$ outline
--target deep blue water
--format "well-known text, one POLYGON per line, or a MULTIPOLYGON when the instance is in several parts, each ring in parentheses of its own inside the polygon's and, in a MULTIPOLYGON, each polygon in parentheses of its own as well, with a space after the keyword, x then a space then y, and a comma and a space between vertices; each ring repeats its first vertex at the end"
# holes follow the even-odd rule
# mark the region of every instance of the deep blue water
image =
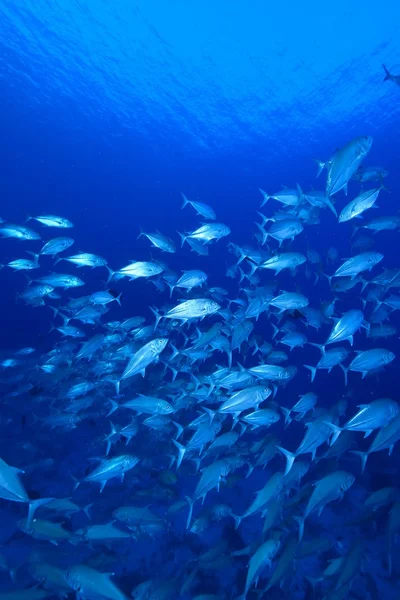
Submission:
MULTIPOLYGON (((368 216, 398 214, 400 147, 400 87, 383 79, 382 62, 395 74, 400 74, 399 9, 394 1, 373 9, 358 0, 328 5, 316 2, 297 3, 233 2, 79 1, 0 2, 0 216, 7 222, 23 224, 26 215, 59 214, 73 221, 74 251, 92 252, 105 258, 115 271, 132 260, 162 259, 172 270, 203 269, 208 273, 208 285, 227 288, 230 299, 240 295, 238 283, 224 276, 234 259, 224 239, 210 247, 210 257, 196 256, 186 245, 174 255, 160 254, 143 238, 137 240, 140 231, 160 231, 181 245, 177 231, 190 231, 201 221, 190 207, 181 210, 181 193, 213 206, 220 221, 231 228, 230 242, 256 245, 254 224, 261 199, 258 187, 271 192, 298 184, 305 190, 324 188, 325 175, 316 180, 315 158, 325 160, 355 136, 370 135, 375 140, 363 166, 381 165, 389 171, 376 211, 369 211, 368 216)), ((69 473, 81 473, 90 465, 89 458, 105 452, 95 441, 108 433, 108 422, 102 414, 71 431, 58 430, 58 440, 39 421, 47 414, 41 405, 38 425, 32 418, 29 394, 2 401, 0 456, 11 465, 33 469, 23 477, 26 488, 43 496, 70 497, 73 487, 69 473), (34 463, 49 455, 55 460, 54 470, 35 473, 34 463), (39 455, 28 455, 21 447, 28 440, 40 449, 39 455)), ((228 554, 255 540, 261 521, 250 521, 237 532, 218 523, 209 527, 203 540, 184 538, 179 523, 158 539, 109 549, 101 545, 99 553, 112 554, 109 567, 98 570, 116 573, 115 583, 125 592, 156 573, 162 579, 184 578, 192 570, 187 561, 222 538, 228 540, 228 554)), ((369 547, 364 559, 376 581, 380 597, 395 598, 400 565, 398 545, 391 579, 385 563, 385 535, 388 513, 378 514, 376 543, 361 526, 355 535, 345 528, 346 511, 357 519, 366 492, 390 485, 399 486, 398 446, 390 458, 383 452, 370 456, 366 475, 358 479, 349 503, 323 512, 323 529, 334 527, 350 546, 359 534, 369 547)), ((315 391, 323 408, 346 396, 349 403, 347 418, 356 412, 356 407, 380 397, 398 398, 398 358, 382 373, 362 380, 358 373, 350 373, 347 389, 341 370, 318 372, 314 386, 302 365, 317 363, 317 349, 294 350, 289 362, 300 368, 296 378, 276 396, 279 404, 292 406, 301 392, 315 391)), ((40 357, 57 345, 60 335, 50 329, 55 320, 49 307, 30 307, 16 298, 27 286, 24 275, 5 268, 0 271, 0 349, 2 361, 22 347, 33 346, 40 357)), ((305 254, 308 246, 321 254, 325 272, 334 271, 326 262, 327 248, 335 245, 341 259, 351 257, 352 222, 339 225, 330 212, 323 210, 318 224, 307 226, 292 248, 305 254)), ((122 308, 113 302, 105 320, 123 320, 136 314, 154 322, 149 306, 169 304, 169 293, 158 293, 151 281, 116 281, 112 286, 122 294, 122 308)), ((48 541, 36 544, 14 525, 26 508, 1 500, 2 552, 18 565, 32 550, 53 551, 48 541)), ((211 568, 182 597, 218 592, 221 598, 237 597, 243 591, 247 561, 235 559, 215 573, 211 568)), ((94 502, 93 523, 109 522, 110 512, 138 490, 127 474, 126 487, 117 486, 100 498, 97 487, 81 486, 72 498, 79 506, 94 502)), ((247 481, 242 470, 235 490, 224 490, 222 500, 212 491, 206 501, 231 503, 240 515, 263 484, 266 471, 256 471, 247 481)), ((296 276, 279 275, 279 289, 300 288, 315 308, 333 296, 323 276, 315 287, 301 270, 296 276)), ((374 248, 384 254, 384 261, 374 269, 375 276, 385 268, 399 268, 399 230, 376 234, 374 248)), ((85 280, 85 288, 63 292, 63 298, 76 297, 105 288, 106 269, 78 269, 64 262, 60 271, 77 274, 85 280)), ((40 243, 0 239, 0 263, 23 257, 25 249, 40 249, 40 243)), ((89 547, 66 544, 57 546, 56 563, 64 567, 87 559, 89 547)), ((354 346, 358 351, 381 345, 400 355, 398 336, 373 343, 362 335, 354 346)), ((177 497, 192 493, 197 479, 187 462, 177 486, 177 497)), ((337 314, 361 305, 359 288, 339 296, 337 314)), ((7 573, 0 573, 2 589, 15 589, 33 584, 24 565, 11 588, 7 573)), ((300 574, 290 578, 285 597, 310 597, 300 574)), ((282 444, 294 451, 304 432, 303 424, 293 423, 282 444)), ((373 585, 361 575, 348 598, 373 597, 373 585)), ((266 315, 261 315, 254 331, 269 342, 273 330, 266 315)), ((304 563, 309 576, 317 577, 326 557, 315 556, 304 563)), ((359 183, 351 181, 347 200, 341 191, 335 204, 339 210, 360 191, 359 183)), ((327 325, 319 332, 301 327, 314 342, 323 342, 330 330, 327 325)), ((226 362, 226 356, 215 354, 207 361, 206 370, 226 362)), ((157 439, 159 453, 176 454, 169 441, 157 439)), ((49 231, 32 221, 32 227, 49 239, 60 232, 49 231)), ((151 478, 143 465, 141 487, 151 487, 151 478)), ((88 524, 81 513, 72 524, 73 531, 88 524)), ((345 465, 359 476, 359 465, 352 456, 345 465)), ((52 259, 40 258, 43 273, 52 270, 52 259)), ((264 211, 270 214, 280 206, 270 199, 264 211)), ((312 532, 318 539, 321 527, 315 519, 312 532)), ((399 328, 400 320, 395 311, 389 321, 399 328)), ((273 471, 283 467, 282 459, 274 458, 273 471)), ((147 500, 157 512, 158 500, 147 500)), ((3 384, 11 373, 2 371, 3 384)), ((270 598, 281 597, 276 587, 270 598)), ((291 521, 288 530, 298 534, 291 521)), ((166 598, 179 596, 175 589, 166 598)), ((3 396, 11 390, 4 383, 3 396)))

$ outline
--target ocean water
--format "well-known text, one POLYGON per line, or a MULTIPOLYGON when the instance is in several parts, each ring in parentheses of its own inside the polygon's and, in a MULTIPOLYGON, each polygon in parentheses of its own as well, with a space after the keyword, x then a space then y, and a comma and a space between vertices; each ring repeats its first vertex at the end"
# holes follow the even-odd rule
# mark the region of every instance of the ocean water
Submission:
MULTIPOLYGON (((114 272, 133 261, 163 261, 164 274, 199 268, 208 274, 207 285, 188 294, 176 290, 171 298, 163 276, 133 280, 109 278, 106 268, 82 268, 41 255, 38 271, 18 272, 6 266, 0 270, 1 460, 24 471, 19 476, 29 497, 71 498, 79 507, 92 506, 88 513, 51 512, 44 504, 34 516, 64 525, 74 539, 57 541, 54 532, 34 536, 19 523, 27 514, 26 502, 12 502, 0 493, 1 593, 14 592, 15 598, 74 597, 73 584, 50 581, 51 566, 65 573, 75 565, 88 565, 102 573, 115 573, 111 592, 101 576, 92 590, 86 578, 79 586, 83 598, 155 598, 239 598, 244 592, 250 557, 269 539, 281 541, 271 566, 261 567, 258 588, 250 584, 247 598, 398 598, 400 564, 396 525, 390 525, 399 510, 399 448, 370 454, 364 474, 352 449, 366 451, 376 432, 365 440, 359 431, 340 461, 307 459, 311 467, 299 486, 306 496, 291 506, 296 489, 275 495, 283 507, 282 517, 264 534, 262 513, 246 518, 236 530, 231 515, 217 519, 212 511, 222 503, 241 516, 273 474, 284 471, 285 461, 279 453, 262 469, 255 444, 266 444, 271 433, 285 449, 295 450, 311 421, 343 400, 348 405, 337 421, 342 427, 362 406, 382 397, 398 401, 399 314, 395 310, 376 316, 377 300, 367 298, 377 285, 337 292, 323 274, 332 275, 343 260, 367 250, 383 253, 382 262, 362 275, 368 282, 387 269, 399 269, 399 228, 374 234, 362 228, 355 236, 352 228, 378 216, 398 216, 400 88, 395 81, 384 81, 383 63, 393 75, 400 75, 399 9, 393 1, 373 10, 357 0, 326 5, 319 3, 212 2, 40 1, 13 2, 0 0, 0 217, 7 223, 23 225, 28 216, 59 215, 74 223, 71 229, 48 228, 33 220, 25 223, 42 236, 42 242, 0 238, 0 264, 27 257, 57 235, 71 235, 75 244, 60 257, 86 251, 104 257, 114 272), (184 428, 179 442, 186 446, 193 431, 188 425, 208 407, 215 411, 231 391, 211 386, 209 377, 221 366, 228 367, 227 355, 207 347, 207 357, 191 360, 183 353, 196 338, 195 325, 161 320, 161 327, 140 343, 131 334, 103 344, 90 360, 76 358, 82 341, 68 339, 68 350, 58 329, 68 301, 110 288, 122 303, 111 302, 97 324, 70 322, 84 331, 85 337, 119 331, 105 324, 142 315, 145 325, 155 324, 151 306, 164 313, 183 298, 214 298, 230 316, 214 315, 196 323, 202 333, 218 322, 228 340, 243 319, 237 299, 246 305, 250 295, 275 282, 275 293, 301 291, 315 310, 336 297, 335 317, 351 309, 364 310, 366 327, 382 321, 396 328, 396 334, 383 339, 368 339, 365 328, 355 333, 354 346, 341 342, 352 353, 344 363, 347 367, 357 351, 383 347, 397 355, 388 366, 365 377, 350 371, 347 386, 341 368, 317 372, 314 383, 304 365, 317 365, 321 351, 309 345, 290 351, 273 338, 273 325, 282 329, 289 321, 313 343, 324 344, 334 323, 328 318, 317 331, 300 310, 279 318, 268 304, 240 349, 233 351, 233 370, 270 362, 253 344, 271 343, 288 354, 287 364, 297 367, 296 375, 260 408, 273 407, 281 418, 274 426, 244 431, 242 415, 232 431, 242 434, 230 449, 213 455, 206 442, 199 464, 197 452, 188 454, 177 469, 176 427, 169 422, 152 429, 142 423, 148 415, 121 409, 108 418, 111 400, 122 404, 140 392, 170 401, 174 411, 171 418, 184 428), (348 223, 340 223, 328 208, 302 219, 304 229, 293 242, 285 241, 280 250, 319 254, 292 273, 257 269, 255 280, 226 277, 227 269, 238 261, 229 243, 260 248, 257 210, 272 218, 283 206, 271 198, 261 210, 260 187, 272 195, 283 187, 325 190, 326 170, 318 177, 315 159, 326 161, 357 136, 372 136, 373 143, 361 167, 378 165, 388 171, 375 207, 348 223), (84 481, 74 492, 74 479, 83 480, 96 465, 94 458, 105 458, 110 421, 120 429, 136 416, 140 432, 127 444, 115 436, 107 459, 126 453, 140 459, 122 482, 113 478, 101 493, 97 484, 84 481), (319 516, 314 512, 306 519, 304 539, 299 543, 296 517, 303 515, 314 482, 341 468, 356 478, 340 503, 336 497, 319 516), (182 194, 213 207, 219 222, 229 226, 230 235, 208 245, 209 256, 199 256, 176 233, 193 231, 205 221, 189 206, 182 209, 182 194), (208 492, 203 506, 196 499, 192 522, 200 518, 199 532, 186 530, 187 505, 171 517, 167 509, 193 495, 201 475, 211 463, 235 456, 244 460, 208 492), (131 539, 90 541, 80 530, 113 521, 115 508, 146 505, 156 516, 154 533, 140 519, 132 529, 114 522, 131 539), (119 397, 113 384, 134 352, 156 335, 170 339, 160 364, 150 364, 143 379, 139 375, 123 381, 119 397), (26 303, 19 295, 36 284, 27 282, 54 271, 79 276, 86 285, 57 292, 60 298, 45 298, 43 307, 26 303), (75 428, 51 420, 67 414, 67 388, 83 380, 94 384, 93 402, 80 412, 75 428), (284 428, 281 407, 290 407, 307 391, 318 395, 317 411, 284 428), (176 242, 176 253, 162 253, 138 233, 159 231, 176 242), (297 547, 277 585, 264 593, 268 581, 294 539, 297 547), (368 494, 386 487, 394 488, 389 499, 373 513, 364 505, 368 494), (330 560, 342 557, 349 573, 345 582, 323 574, 330 560), (55 373, 45 373, 39 366, 50 363, 53 351, 68 356, 55 373), (35 590, 38 563, 47 565, 46 577, 35 590), (96 364, 112 363, 111 373, 96 373, 96 364), (338 260, 330 262, 328 248, 337 248, 338 260), (22 357, 18 352, 28 347, 35 351, 22 357), (135 587, 149 580, 148 590, 135 587), (235 555, 250 545, 247 555, 235 555), (315 544, 307 554, 304 543, 315 544), (211 291, 222 286, 226 294, 211 291)), ((360 183, 351 179, 347 197, 342 190, 332 197, 338 213, 360 193, 360 183)), ((214 438, 231 430, 232 416, 216 415, 222 426, 214 438)), ((397 288, 381 288, 378 301, 397 293, 397 288)), ((272 255, 279 250, 275 239, 261 247, 272 255)), ((380 186, 380 179, 363 184, 362 190, 380 186)), ((254 262, 245 260, 241 265, 246 275, 254 262)), ((328 448, 325 442, 316 452, 319 459, 328 448)))

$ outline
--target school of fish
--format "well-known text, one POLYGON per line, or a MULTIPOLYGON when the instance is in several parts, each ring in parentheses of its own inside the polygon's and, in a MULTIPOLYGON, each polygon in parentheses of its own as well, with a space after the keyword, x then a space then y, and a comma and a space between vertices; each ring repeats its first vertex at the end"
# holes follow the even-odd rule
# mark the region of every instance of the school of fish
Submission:
POLYGON ((270 194, 261 188, 252 245, 237 244, 228 225, 218 221, 215 208, 182 194, 184 210, 193 211, 193 229, 176 236, 171 223, 167 232, 138 232, 150 244, 149 259, 110 266, 106 257, 72 250, 74 225, 69 219, 55 215, 33 215, 23 224, 8 223, 6 213, 0 221, 0 241, 4 257, 9 238, 20 240, 21 257, 2 264, 27 282, 16 300, 48 315, 50 350, 28 347, 4 355, 0 363, 3 440, 0 459, 0 509, 7 511, 10 533, 4 536, 0 557, 2 582, 0 600, 52 598, 164 600, 285 599, 383 598, 399 592, 400 486, 394 459, 400 437, 400 406, 396 398, 356 396, 354 403, 345 391, 367 376, 372 381, 395 371, 399 360, 392 348, 399 335, 392 316, 400 307, 400 268, 385 268, 385 258, 362 233, 369 229, 378 245, 380 232, 400 229, 400 215, 372 214, 378 200, 384 208, 386 169, 364 165, 373 141, 369 136, 354 138, 325 160, 317 160, 320 190, 304 191, 299 184, 270 194), (322 218, 352 243, 353 255, 339 258, 336 247, 327 248, 325 255, 296 244, 322 218), (137 291, 150 280, 154 285, 154 302, 146 314, 117 318, 125 299, 118 287, 123 278, 137 291), (216 244, 226 244, 232 260, 213 288, 206 267, 216 244), (370 463, 379 452, 380 470, 392 483, 371 488, 370 463), (315 386, 322 379, 326 386, 343 387, 343 394, 328 406, 315 386), (180 252, 187 262, 187 270, 177 273, 168 267, 167 255, 180 252), (190 250, 204 258, 205 270, 190 269, 190 250), (98 279, 98 287, 85 294, 85 272, 98 279), (309 298, 318 288, 329 301, 314 306, 309 298), (311 294, 297 284, 301 272, 314 290, 311 294), (307 390, 295 386, 301 370, 307 377, 307 390))

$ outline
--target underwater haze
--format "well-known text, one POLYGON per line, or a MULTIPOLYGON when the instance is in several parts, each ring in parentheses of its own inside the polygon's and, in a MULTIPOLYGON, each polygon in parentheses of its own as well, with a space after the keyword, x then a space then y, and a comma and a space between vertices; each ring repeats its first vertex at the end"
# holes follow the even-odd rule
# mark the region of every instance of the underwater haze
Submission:
POLYGON ((400 591, 400 411, 398 378, 400 346, 399 166, 400 162, 400 9, 394 1, 372 7, 358 0, 326 4, 319 2, 211 1, 0 0, 0 428, 0 599, 160 600, 398 599, 400 591))

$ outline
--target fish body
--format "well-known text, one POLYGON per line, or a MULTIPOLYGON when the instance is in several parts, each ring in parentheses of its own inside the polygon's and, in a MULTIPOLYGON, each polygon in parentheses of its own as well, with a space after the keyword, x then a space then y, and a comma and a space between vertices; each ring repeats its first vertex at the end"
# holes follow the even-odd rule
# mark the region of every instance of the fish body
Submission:
POLYGON ((44 255, 55 256, 61 252, 63 252, 74 244, 74 239, 67 237, 58 237, 52 239, 45 243, 40 251, 40 255, 44 255))
POLYGON ((158 248, 164 252, 171 253, 176 253, 176 248, 175 244, 172 240, 158 232, 153 233, 149 233, 141 232, 139 237, 144 236, 152 243, 153 247, 158 248))
POLYGON ((43 225, 47 227, 66 228, 72 228, 73 226, 72 222, 65 218, 55 215, 41 215, 43 216, 32 217, 28 217, 27 221, 28 220, 35 220, 43 225))
POLYGON ((58 260, 64 260, 73 264, 77 266, 78 268, 87 266, 93 268, 99 267, 107 265, 107 261, 103 258, 97 255, 89 253, 80 253, 78 254, 72 255, 68 257, 61 258, 58 260))
POLYGON ((265 269, 270 269, 275 271, 275 274, 279 274, 282 270, 287 269, 294 269, 302 264, 306 262, 306 258, 303 254, 295 252, 288 252, 284 253, 278 254, 260 264, 259 267, 265 269))
POLYGON ((79 287, 84 285, 84 281, 76 276, 68 274, 50 273, 51 274, 40 277, 37 281, 41 283, 47 284, 55 288, 61 288, 66 289, 75 287, 79 287))
POLYGON ((297 219, 288 219, 283 219, 276 222, 270 227, 266 233, 266 238, 271 237, 279 242, 279 246, 281 246, 283 241, 288 240, 294 240, 296 236, 300 234, 304 230, 302 223, 297 219))
POLYGON ((159 360, 159 356, 165 348, 168 342, 168 338, 155 338, 143 346, 132 356, 121 377, 121 381, 138 374, 145 375, 146 368, 151 364, 159 360))
POLYGON ((229 235, 231 232, 230 228, 224 224, 220 223, 208 223, 203 225, 194 231, 188 234, 180 234, 183 245, 186 240, 190 239, 198 241, 204 244, 208 244, 213 241, 217 241, 222 238, 229 235))
POLYGON ((138 278, 142 278, 153 277, 163 272, 164 268, 159 264, 154 262, 138 261, 129 264, 118 271, 110 273, 110 279, 115 275, 123 277, 128 277, 131 281, 138 278))
POLYGON ((176 319, 182 321, 183 323, 189 320, 196 319, 202 320, 207 316, 217 313, 221 308, 218 303, 212 300, 199 298, 201 299, 193 299, 185 301, 179 304, 164 315, 164 318, 171 319, 176 319))
MULTIPOLYGON (((139 462, 139 458, 129 455, 122 455, 109 459, 101 460, 100 464, 84 478, 84 481, 89 482, 96 482, 100 484, 100 492, 102 492, 107 482, 112 478, 119 477, 123 480, 125 473, 130 470, 139 462)), ((77 485, 76 483, 75 490, 77 485)))
POLYGON ((171 294, 175 288, 185 289, 185 290, 189 291, 196 287, 202 286, 207 280, 207 274, 202 271, 198 270, 193 270, 189 271, 185 271, 183 275, 173 284, 170 284, 171 294))
POLYGON ((259 190, 263 197, 261 208, 265 205, 269 199, 273 199, 279 202, 284 205, 289 206, 297 206, 303 197, 303 193, 299 185, 296 189, 287 188, 283 188, 281 191, 274 194, 268 194, 263 190, 260 187, 259 190))
POLYGON ((0 235, 4 238, 13 238, 21 240, 40 240, 41 238, 39 234, 30 228, 18 225, 8 224, 0 224, 0 235))
POLYGON ((375 202, 376 202, 381 188, 377 188, 363 192, 343 208, 338 218, 339 223, 346 222, 359 216, 369 209, 375 206, 375 202))
POLYGON ((371 371, 379 369, 391 363, 395 358, 395 354, 387 349, 381 348, 374 348, 374 349, 363 351, 359 351, 348 367, 345 371, 349 370, 359 372, 362 374, 363 378, 371 371))
POLYGON ((350 277, 352 280, 362 272, 371 270, 375 266, 384 258, 380 252, 370 251, 352 257, 344 262, 335 272, 331 277, 350 277))
POLYGON ((219 412, 224 414, 229 413, 237 414, 250 408, 258 410, 258 406, 271 395, 271 391, 268 387, 260 386, 253 386, 239 391, 234 394, 221 405, 219 412))
POLYGON ((373 140, 370 136, 356 137, 338 151, 329 159, 327 163, 320 163, 320 172, 325 166, 328 170, 326 188, 326 195, 329 197, 344 189, 347 194, 347 184, 354 174, 358 169, 371 148, 373 140))
POLYGON ((308 306, 309 302, 307 298, 303 295, 299 293, 295 292, 285 292, 274 298, 270 300, 269 304, 277 308, 282 312, 286 310, 291 310, 300 309, 308 306))
POLYGON ((79 593, 79 595, 85 598, 98 598, 102 600, 126 600, 126 596, 111 582, 110 577, 112 574, 101 573, 94 569, 85 565, 78 565, 66 568, 65 579, 71 589, 79 593))
POLYGON ((280 547, 280 541, 271 539, 263 543, 253 555, 250 559, 246 581, 244 595, 246 596, 254 581, 258 581, 259 576, 266 566, 271 566, 272 559, 274 558, 280 547))
POLYGON ((354 309, 343 314, 336 322, 332 330, 325 343, 325 346, 329 344, 341 342, 345 340, 349 341, 350 345, 353 345, 353 336, 361 327, 364 322, 364 315, 360 310, 354 309))
POLYGON ((183 202, 182 207, 183 208, 189 204, 195 209, 197 214, 209 220, 216 220, 216 215, 214 211, 211 207, 206 204, 201 202, 188 200, 186 196, 182 193, 183 202))

